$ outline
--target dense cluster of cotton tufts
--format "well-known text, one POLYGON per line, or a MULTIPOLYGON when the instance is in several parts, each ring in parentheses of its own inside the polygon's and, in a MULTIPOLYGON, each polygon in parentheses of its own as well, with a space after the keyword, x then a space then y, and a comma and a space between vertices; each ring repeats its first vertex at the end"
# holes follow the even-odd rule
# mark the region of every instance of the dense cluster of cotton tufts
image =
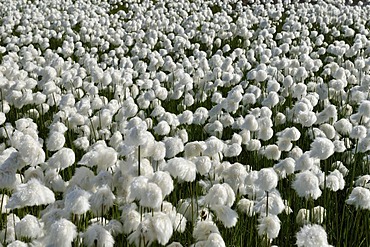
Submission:
MULTIPOLYGON (((281 242, 280 225, 286 228, 285 218, 277 215, 297 209, 291 191, 314 205, 322 194, 324 203, 335 201, 355 206, 356 214, 370 208, 369 192, 370 108, 369 92, 370 82, 370 34, 368 27, 369 8, 366 3, 349 1, 319 1, 315 4, 290 1, 174 1, 66 1, 62 4, 52 1, 5 1, 0 4, 1 21, 0 30, 0 184, 1 221, 0 245, 13 246, 114 246, 123 233, 131 245, 144 246, 155 244, 174 246, 234 246, 240 237, 222 239, 230 231, 220 232, 217 226, 239 230, 245 219, 240 214, 259 217, 255 223, 260 237, 250 236, 250 245, 257 238, 269 246, 281 242), (193 232, 193 239, 179 244, 175 233, 193 232), (278 191, 285 186, 292 186, 290 190, 278 191)), ((334 229, 337 223, 331 219, 324 220, 328 208, 328 215, 336 215, 341 207, 324 206, 294 211, 297 223, 305 225, 299 230, 288 224, 296 234, 298 246, 329 246, 324 228, 330 230, 330 240, 343 241, 334 229)), ((343 206, 342 218, 348 227, 354 212, 343 206)))

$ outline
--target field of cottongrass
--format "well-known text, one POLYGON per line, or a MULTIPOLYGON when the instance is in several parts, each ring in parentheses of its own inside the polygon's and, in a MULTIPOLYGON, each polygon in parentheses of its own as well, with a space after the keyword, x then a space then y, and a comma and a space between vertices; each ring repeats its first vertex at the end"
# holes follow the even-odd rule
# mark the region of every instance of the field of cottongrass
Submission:
POLYGON ((81 0, 5 0, 0 3, 0 240, 0 246, 18 247, 31 246, 65 247, 70 246, 192 246, 196 247, 247 246, 297 246, 301 247, 350 246, 370 246, 370 9, 366 4, 346 4, 341 0, 312 3, 285 3, 264 4, 245 1, 203 0, 159 1, 81 0))

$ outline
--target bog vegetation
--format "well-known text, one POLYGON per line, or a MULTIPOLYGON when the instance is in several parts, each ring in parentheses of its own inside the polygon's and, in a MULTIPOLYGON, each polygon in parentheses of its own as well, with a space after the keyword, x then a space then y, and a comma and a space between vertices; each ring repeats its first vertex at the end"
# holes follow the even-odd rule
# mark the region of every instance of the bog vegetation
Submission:
POLYGON ((3 0, 0 7, 0 246, 192 246, 197 247, 240 246, 370 246, 370 130, 370 7, 362 3, 346 4, 343 0, 294 3, 280 2, 268 3, 228 0, 144 0, 138 1, 62 0, 3 0))

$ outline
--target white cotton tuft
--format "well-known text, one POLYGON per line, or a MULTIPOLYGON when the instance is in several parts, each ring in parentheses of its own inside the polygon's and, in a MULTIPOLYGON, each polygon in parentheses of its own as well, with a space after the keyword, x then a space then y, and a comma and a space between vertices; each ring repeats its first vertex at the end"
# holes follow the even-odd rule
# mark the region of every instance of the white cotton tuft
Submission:
POLYGON ((297 234, 296 237, 297 237, 297 241, 296 243, 298 247, 315 247, 319 246, 323 247, 327 247, 332 246, 328 244, 327 238, 327 234, 322 226, 314 224, 315 225, 307 225, 303 226, 297 234))
POLYGON ((75 154, 73 150, 69 148, 61 148, 61 149, 52 155, 53 156, 49 158, 47 162, 51 168, 58 169, 62 170, 74 164, 75 160, 75 154))
POLYGON ((335 128, 334 129, 333 125, 326 123, 323 124, 318 128, 324 132, 326 137, 329 139, 333 139, 335 137, 336 133, 335 128))
POLYGON ((258 126, 258 121, 257 121, 255 116, 251 114, 249 114, 245 116, 244 120, 244 124, 242 126, 243 129, 246 129, 250 131, 254 131, 258 130, 259 124, 258 126))
POLYGON ((310 198, 310 197, 314 199, 315 200, 319 197, 321 196, 322 192, 319 187, 319 180, 317 176, 312 172, 307 170, 297 174, 295 179, 293 182, 292 186, 293 188, 297 193, 300 197, 310 198))
POLYGON ((77 237, 77 229, 75 225, 71 222, 66 219, 63 218, 58 220, 51 224, 51 228, 47 229, 47 233, 45 241, 46 246, 54 246, 67 247, 71 247, 72 245, 73 240, 77 237))
POLYGON ((278 176, 275 171, 271 168, 263 168, 259 171, 258 172, 258 177, 255 183, 258 188, 263 191, 269 191, 275 188, 277 188, 276 187, 278 183, 278 176))
POLYGON ((353 127, 350 133, 350 137, 354 139, 361 139, 365 138, 367 134, 367 130, 365 126, 361 125, 358 125, 353 127))
POLYGON ((173 228, 172 223, 169 217, 165 213, 159 212, 155 212, 152 214, 147 214, 143 215, 143 219, 140 223, 137 228, 133 233, 129 235, 128 240, 130 243, 134 242, 138 247, 140 242, 145 245, 150 246, 153 242, 157 240, 160 244, 164 245, 167 244, 173 233, 173 228))
POLYGON ((281 151, 280 151, 278 146, 274 144, 269 144, 271 145, 268 145, 262 150, 261 151, 266 158, 272 160, 279 160, 281 155, 281 151))
POLYGON ((335 170, 331 172, 330 173, 326 178, 325 186, 330 190, 335 192, 339 190, 343 190, 345 185, 345 181, 342 174, 339 170, 335 170))
POLYGON ((344 118, 341 119, 334 123, 334 127, 339 134, 344 135, 349 135, 351 133, 352 129, 352 124, 348 119, 344 118))
POLYGON ((265 141, 266 141, 270 140, 273 136, 273 132, 274 133, 272 128, 268 127, 269 128, 264 127, 262 128, 260 128, 258 132, 258 139, 265 141))
POLYGON ((237 143, 234 143, 230 145, 225 145, 223 152, 224 156, 227 157, 235 157, 239 156, 242 151, 242 149, 241 145, 237 143))
POLYGON ((163 197, 164 197, 170 194, 174 188, 173 181, 169 173, 162 171, 158 171, 156 172, 155 172, 150 180, 154 183, 158 185, 162 191, 163 197))
POLYGON ((235 163, 228 167, 222 172, 222 176, 224 180, 224 182, 230 185, 234 192, 236 194, 243 190, 245 179, 247 175, 247 171, 246 166, 243 165, 239 163, 235 163))
POLYGON ((109 187, 110 186, 105 185, 99 188, 98 188, 96 192, 90 196, 89 200, 91 207, 92 212, 97 216, 101 216, 105 214, 113 205, 116 198, 109 187))
POLYGON ((88 191, 90 191, 94 186, 93 182, 95 175, 89 168, 82 166, 83 167, 79 167, 76 169, 74 174, 69 182, 68 188, 69 187, 70 188, 76 185, 82 189, 88 191))
POLYGON ((309 151, 304 152, 306 153, 301 154, 299 158, 297 158, 296 163, 295 170, 298 171, 303 171, 311 169, 314 165, 314 163, 315 159, 311 157, 311 152, 309 151))
POLYGON ((211 187, 208 192, 204 199, 205 204, 209 205, 212 209, 214 205, 215 206, 222 205, 226 205, 230 207, 232 206, 235 200, 235 194, 231 187, 226 183, 223 184, 216 184, 211 187))
POLYGON ((214 155, 218 154, 218 153, 222 152, 223 148, 224 148, 224 144, 222 140, 221 140, 216 137, 213 136, 211 137, 205 141, 206 148, 203 152, 203 156, 204 155, 211 157, 214 155))
POLYGON ((167 244, 171 237, 173 232, 173 228, 172 223, 168 215, 165 214, 161 212, 155 212, 151 219, 154 229, 158 243, 163 245, 167 244))
POLYGON ((105 141, 98 141, 92 146, 91 146, 89 151, 83 155, 81 159, 78 163, 78 164, 83 165, 90 167, 98 166, 98 171, 105 170, 106 170, 116 164, 118 157, 118 155, 116 151, 111 147, 107 147, 105 141))
MULTIPOLYGON (((310 111, 306 111, 298 113, 297 118, 297 122, 301 124, 304 127, 310 127, 319 120, 318 119, 318 118, 314 112, 310 111)), ((325 121, 320 121, 323 122, 325 121)))
POLYGON ((196 166, 192 161, 182 158, 176 157, 169 160, 164 168, 164 169, 170 173, 172 177, 177 178, 181 183, 181 181, 190 182, 194 181, 196 177, 196 166))
POLYGON ((23 135, 20 139, 20 145, 18 148, 18 150, 22 160, 26 163, 32 166, 34 166, 43 163, 45 160, 45 153, 39 143, 33 139, 30 135, 23 135))
POLYGON ((352 191, 349 197, 346 201, 347 204, 353 205, 358 209, 370 209, 370 190, 366 188, 360 187, 355 187, 352 191))
POLYGON ((258 225, 258 234, 261 236, 267 235, 268 240, 269 239, 273 239, 277 237, 279 233, 280 229, 280 222, 279 218, 275 215, 271 215, 271 214, 267 216, 264 216, 258 219, 259 224, 258 225))
POLYGON ((210 234, 215 233, 220 234, 220 233, 215 223, 211 221, 198 221, 194 228, 193 233, 193 237, 194 237, 196 241, 202 241, 207 240, 210 234))
POLYGON ((208 111, 209 110, 204 107, 200 107, 196 109, 193 115, 193 124, 199 125, 203 125, 205 123, 209 116, 208 111))
POLYGON ((80 215, 87 213, 88 210, 90 210, 90 206, 89 199, 91 195, 91 194, 84 190, 76 186, 76 187, 65 195, 65 200, 64 202, 65 206, 65 210, 70 213, 80 215))
MULTIPOLYGON (((355 184, 357 186, 365 187, 366 188, 370 189, 370 175, 363 175, 356 179, 355 184)), ((342 165, 343 167, 343 164, 342 165)))
POLYGON ((171 129, 171 128, 167 122, 163 120, 161 121, 153 128, 155 133, 155 134, 160 135, 168 135, 170 133, 171 129))
POLYGON ((6 116, 5 116, 4 112, 0 112, 0 125, 3 125, 4 124, 6 120, 6 116))
POLYGON ((141 216, 140 214, 137 210, 137 208, 136 204, 132 203, 132 204, 125 205, 122 210, 121 220, 123 223, 123 232, 126 234, 128 234, 136 230, 140 223, 141 219, 140 220, 141 216))
POLYGON ((166 148, 166 153, 165 157, 168 158, 172 158, 181 152, 184 151, 184 144, 182 140, 178 137, 168 137, 163 140, 166 148))
MULTIPOLYGON (((26 243, 19 240, 15 240, 15 241, 7 245, 7 247, 27 247, 30 246, 26 243)), ((0 246, 2 246, 1 243, 0 246)))
POLYGON ((149 182, 146 186, 142 194, 141 193, 141 198, 139 202, 141 206, 155 209, 160 208, 161 204, 162 204, 163 196, 161 188, 156 184, 151 182, 149 182))
POLYGON ((64 146, 65 142, 65 138, 64 134, 56 131, 51 131, 53 132, 50 132, 48 137, 46 141, 46 148, 50 151, 56 151, 60 149, 64 146))
POLYGON ((114 237, 118 236, 118 235, 123 233, 123 227, 120 221, 119 220, 111 219, 108 224, 107 224, 103 227, 114 237))
POLYGON ((195 163, 197 170, 197 172, 201 175, 206 175, 210 170, 212 166, 212 164, 211 159, 207 156, 197 156, 199 157, 195 157, 192 159, 190 160, 193 161, 195 163))
POLYGON ((193 142, 189 142, 185 145, 184 150, 184 157, 188 158, 192 157, 201 156, 202 152, 204 151, 206 147, 204 142, 201 142, 195 141, 193 142))
POLYGON ((129 128, 125 133, 125 140, 128 145, 132 146, 136 146, 143 145, 146 141, 148 137, 147 126, 145 122, 140 119, 136 118, 132 118, 129 122, 127 127, 129 128))
POLYGON ((246 149, 249 151, 255 151, 260 150, 261 146, 261 142, 257 139, 253 139, 249 140, 246 144, 246 149))
POLYGON ((319 137, 315 139, 313 143, 311 143, 311 149, 310 156, 313 158, 317 158, 321 160, 324 160, 331 156, 333 153, 334 155, 334 149, 335 147, 332 141, 326 138, 322 137, 319 137))
POLYGON ((17 237, 22 238, 26 238, 35 239, 41 237, 43 234, 43 226, 35 216, 31 215, 26 215, 22 220, 15 225, 15 231, 17 235, 17 237))
POLYGON ((289 175, 293 174, 295 170, 296 162, 293 158, 289 157, 288 157, 274 165, 274 169, 279 176, 279 177, 284 178, 285 178, 289 175))
POLYGON ((279 193, 274 191, 274 192, 269 193, 265 193, 264 197, 255 203, 254 210, 255 212, 260 214, 261 215, 266 215, 267 211, 270 214, 277 215, 283 212, 285 208, 285 207, 284 203, 279 193))
POLYGON ((239 211, 245 214, 250 217, 254 215, 255 214, 254 209, 254 201, 244 198, 241 198, 237 204, 237 207, 239 211))
POLYGON ((226 228, 234 227, 236 225, 238 218, 238 214, 228 206, 220 205, 216 205, 218 206, 213 206, 212 209, 215 213, 217 217, 217 219, 221 221, 226 228))
POLYGON ((98 224, 93 224, 92 226, 91 224, 83 234, 84 244, 88 246, 89 247, 113 247, 115 242, 113 236, 102 226, 98 224))
POLYGON ((155 148, 154 148, 152 156, 153 160, 158 161, 163 160, 165 158, 166 152, 166 148, 165 143, 161 142, 155 142, 155 148))
POLYGON ((54 193, 48 188, 40 183, 37 179, 32 178, 25 184, 21 184, 17 186, 15 191, 10 198, 8 202, 6 207, 10 209, 21 208, 28 206, 43 205, 53 203, 55 200, 54 193))

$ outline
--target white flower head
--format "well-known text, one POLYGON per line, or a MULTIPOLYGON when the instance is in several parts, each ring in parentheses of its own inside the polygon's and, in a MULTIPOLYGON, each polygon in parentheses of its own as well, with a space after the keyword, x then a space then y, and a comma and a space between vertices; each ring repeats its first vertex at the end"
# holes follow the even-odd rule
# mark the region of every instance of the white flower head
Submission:
POLYGON ((254 209, 254 201, 244 198, 241 198, 237 204, 237 207, 240 212, 244 213, 248 216, 250 217, 254 215, 255 214, 254 209))
POLYGON ((220 234, 220 233, 215 223, 211 221, 198 221, 194 228, 193 235, 196 241, 203 241, 208 239, 209 235, 213 233, 217 233, 220 234))
POLYGON ((137 207, 135 203, 131 203, 133 204, 128 204, 124 206, 123 205, 122 211, 121 220, 123 223, 123 232, 126 234, 128 234, 136 230, 139 225, 141 220, 139 219, 141 218, 140 214, 137 210, 137 207))
POLYGON ((265 146, 263 150, 261 150, 261 151, 266 158, 272 160, 279 160, 281 153, 278 146, 274 144, 270 144, 270 145, 265 146))
POLYGON ((341 119, 334 123, 334 127, 339 134, 344 135, 349 135, 350 132, 351 134, 352 128, 352 124, 348 119, 344 118, 341 119))
POLYGON ((275 171, 271 168, 263 168, 259 171, 258 172, 258 177, 255 183, 258 188, 263 191, 269 191, 275 188, 277 188, 276 187, 278 183, 278 176, 275 171))
POLYGON ((223 183, 225 184, 216 184, 211 187, 208 192, 204 199, 204 202, 210 206, 212 208, 213 206, 222 205, 232 206, 235 200, 235 196, 234 192, 231 188, 227 183, 223 183))
POLYGON ((163 200, 163 194, 161 188, 155 183, 149 182, 146 186, 143 192, 140 196, 140 200, 139 202, 141 206, 157 209, 158 207, 159 209, 161 205, 163 200))
POLYGON ((56 131, 51 131, 53 132, 50 132, 48 137, 46 141, 46 146, 49 151, 57 151, 61 149, 64 146, 65 142, 65 138, 64 134, 56 131))
POLYGON ((75 160, 75 154, 73 150, 69 148, 61 148, 60 150, 53 154, 47 162, 49 165, 49 166, 53 168, 62 170, 74 164, 75 160))
POLYGON ((250 131, 254 131, 258 130, 259 124, 258 126, 258 121, 257 121, 255 116, 251 114, 248 114, 244 119, 244 124, 242 126, 243 129, 246 129, 250 131))
POLYGON ((112 207, 116 198, 109 187, 110 186, 105 185, 101 187, 95 192, 95 193, 90 196, 89 200, 91 207, 91 209, 95 215, 100 216, 104 215, 109 209, 111 207, 112 207))
POLYGON ((163 196, 166 196, 170 194, 174 188, 173 181, 169 173, 162 171, 158 171, 156 172, 155 172, 150 180, 161 188, 163 196))
POLYGON ((83 234, 84 243, 89 247, 94 247, 92 246, 99 247, 113 247, 115 242, 113 237, 104 227, 99 224, 93 224, 92 226, 91 224, 83 234))
POLYGON ((353 205, 357 208, 366 209, 370 209, 370 190, 366 188, 362 187, 355 187, 352 191, 349 197, 346 201, 347 204, 353 205))
POLYGON ((178 137, 177 136, 175 137, 166 137, 163 142, 164 142, 166 149, 166 153, 165 157, 168 158, 172 158, 182 151, 184 151, 184 144, 182 140, 178 137))
POLYGON ((335 170, 331 172, 330 173, 327 177, 326 175, 326 181, 325 183, 326 187, 335 192, 339 190, 343 190, 345 185, 345 181, 343 177, 343 175, 339 170, 335 170))
POLYGON ((296 163, 294 159, 290 157, 289 157, 282 160, 281 160, 276 164, 273 167, 276 172, 281 178, 285 178, 289 175, 294 173, 295 169, 296 163))
POLYGON ((297 174, 295 179, 293 182, 292 186, 300 197, 310 198, 310 197, 314 199, 315 200, 319 197, 321 196, 322 192, 319 187, 319 178, 312 172, 307 170, 297 174))
POLYGON ((295 169, 297 171, 303 171, 311 169, 314 165, 315 163, 315 159, 311 157, 311 152, 309 151, 304 152, 306 153, 301 154, 299 158, 296 160, 296 164, 295 169))
POLYGON ((223 150, 224 146, 224 142, 216 137, 213 136, 211 137, 205 141, 206 148, 203 152, 203 154, 210 157, 216 154, 217 154, 223 150))
POLYGON ((326 138, 322 137, 319 137, 315 139, 313 143, 311 143, 311 149, 310 156, 313 158, 317 158, 321 160, 324 160, 331 156, 334 152, 334 149, 335 147, 332 141, 326 138))
POLYGON ((84 165, 91 167, 97 166, 99 171, 102 170, 106 170, 116 164, 118 157, 117 151, 110 147, 107 147, 105 141, 98 141, 92 146, 91 146, 89 151, 83 155, 81 159, 77 164, 84 165))
POLYGON ((50 189, 43 185, 36 179, 32 178, 26 184, 22 184, 18 185, 15 191, 10 198, 6 207, 11 209, 20 208, 27 206, 43 205, 53 203, 55 200, 54 193, 50 189))
POLYGON ((19 153, 23 161, 32 166, 34 166, 43 163, 45 160, 45 153, 39 143, 29 135, 23 135, 20 140, 20 145, 18 148, 19 153))
POLYGON ((89 210, 90 210, 90 206, 89 199, 91 195, 91 194, 86 191, 81 189, 76 186, 72 191, 68 192, 65 196, 65 203, 64 201, 65 206, 65 210, 68 212, 79 215, 84 214, 89 210))
POLYGON ((164 136, 169 134, 171 129, 171 128, 167 122, 163 120, 161 121, 153 128, 155 133, 158 135, 164 135, 164 136))
POLYGON ((196 176, 196 166, 192 161, 182 158, 177 157, 170 159, 167 163, 164 169, 170 173, 172 177, 177 178, 181 181, 191 182, 195 180, 196 176))
POLYGON ((285 208, 284 202, 283 201, 280 195, 277 191, 274 191, 270 193, 265 193, 265 194, 260 200, 255 203, 254 207, 254 211, 258 213, 260 213, 260 215, 266 215, 267 211, 270 214, 277 215, 281 213, 282 213, 285 208))
POLYGON ((312 225, 307 225, 303 226, 297 234, 297 236, 296 234, 297 240, 296 244, 300 247, 315 247, 319 246, 326 247, 332 246, 328 244, 327 238, 327 234, 323 227, 319 225, 314 224, 312 225))
POLYGON ((137 228, 133 233, 129 235, 128 239, 130 243, 135 242, 138 247, 140 242, 146 245, 150 245, 156 240, 163 245, 167 244, 173 233, 173 228, 172 223, 169 217, 165 213, 159 212, 154 212, 153 215, 149 214, 143 215, 143 219, 140 223, 137 228))
POLYGON ((258 219, 259 224, 258 225, 258 233, 261 237, 262 236, 266 235, 268 239, 272 239, 277 238, 280 230, 280 221, 278 217, 278 216, 270 214, 268 216, 264 216, 258 219))
POLYGON ((66 219, 62 218, 52 223, 49 229, 47 229, 47 234, 45 239, 44 239, 46 246, 55 246, 68 247, 72 246, 72 242, 77 236, 77 229, 75 225, 71 222, 66 219))
POLYGON ((22 220, 15 225, 15 231, 18 237, 22 238, 23 237, 34 239, 35 239, 42 236, 43 234, 43 226, 35 216, 31 215, 26 215, 26 216, 22 218, 22 220))
POLYGON ((238 219, 238 215, 237 212, 230 208, 230 207, 222 205, 216 205, 218 206, 213 206, 212 209, 217 217, 217 219, 221 221, 226 228, 234 227, 236 224, 238 219))

